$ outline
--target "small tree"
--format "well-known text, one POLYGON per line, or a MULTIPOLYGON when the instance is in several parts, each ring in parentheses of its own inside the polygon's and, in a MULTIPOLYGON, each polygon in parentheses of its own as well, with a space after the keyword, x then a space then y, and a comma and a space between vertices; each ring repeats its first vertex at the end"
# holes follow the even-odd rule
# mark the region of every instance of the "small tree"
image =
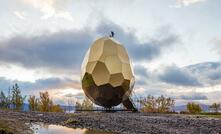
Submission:
POLYGON ((34 96, 30 96, 28 100, 29 104, 29 110, 33 111, 37 111, 39 108, 39 100, 33 95, 34 96))
POLYGON ((210 106, 211 110, 212 108, 216 114, 218 114, 220 109, 220 104, 216 103, 214 103, 210 106))
POLYGON ((40 96, 39 105, 40 111, 45 112, 49 112, 51 108, 53 103, 52 104, 52 100, 50 100, 48 92, 40 92, 40 96))
POLYGON ((78 101, 76 101, 75 108, 76 110, 80 110, 82 107, 80 102, 78 101))
POLYGON ((88 110, 92 110, 93 108, 93 102, 92 104, 91 100, 88 100, 90 99, 86 97, 83 101, 81 107, 83 108, 81 109, 88 110))
POLYGON ((12 100, 13 108, 17 110, 22 110, 22 108, 24 101, 26 97, 26 96, 23 97, 21 93, 21 91, 17 83, 12 87, 12 100))
POLYGON ((7 108, 7 97, 5 95, 3 91, 1 91, 0 94, 0 108, 7 108))
POLYGON ((162 113, 169 112, 172 106, 174 106, 174 102, 175 104, 174 100, 169 97, 167 98, 162 95, 156 99, 157 107, 158 112, 162 113))
POLYGON ((156 112, 156 102, 154 96, 148 95, 147 97, 141 100, 140 101, 141 105, 143 105, 143 109, 141 109, 145 112, 156 112))
POLYGON ((45 112, 63 112, 63 109, 59 106, 61 105, 54 105, 53 102, 49 97, 49 96, 48 92, 40 92, 40 94, 39 107, 40 111, 45 112))
POLYGON ((153 96, 149 95, 149 96, 141 100, 140 101, 141 105, 143 105, 142 111, 147 112, 158 112, 162 113, 169 112, 171 110, 172 106, 174 106, 175 101, 171 98, 169 97, 167 98, 162 95, 160 97, 156 98, 153 96))
POLYGON ((187 105, 187 109, 189 113, 194 114, 196 114, 202 112, 202 109, 199 104, 197 104, 193 102, 192 103, 188 103, 187 105))
POLYGON ((52 105, 51 111, 49 112, 64 112, 64 111, 61 107, 60 105, 52 105))

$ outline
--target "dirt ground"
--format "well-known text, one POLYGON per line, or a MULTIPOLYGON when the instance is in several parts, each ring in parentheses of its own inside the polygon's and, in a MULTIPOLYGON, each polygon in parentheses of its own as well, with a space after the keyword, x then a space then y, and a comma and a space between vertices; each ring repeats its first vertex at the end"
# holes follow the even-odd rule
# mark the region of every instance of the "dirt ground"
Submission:
POLYGON ((95 112, 82 112, 70 114, 60 113, 53 113, 31 112, 24 112, 2 111, 0 109, 0 121, 7 120, 11 126, 16 126, 17 130, 12 130, 22 134, 25 133, 31 133, 29 128, 31 123, 36 122, 41 122, 49 124, 54 124, 66 126, 72 128, 85 128, 110 132, 119 133, 132 133, 136 134, 145 133, 163 133, 186 134, 191 134, 191 133, 195 134, 199 133, 200 134, 217 134, 221 133, 221 119, 211 118, 206 117, 202 116, 178 115, 174 114, 158 114, 142 113, 120 112, 113 113, 95 112))

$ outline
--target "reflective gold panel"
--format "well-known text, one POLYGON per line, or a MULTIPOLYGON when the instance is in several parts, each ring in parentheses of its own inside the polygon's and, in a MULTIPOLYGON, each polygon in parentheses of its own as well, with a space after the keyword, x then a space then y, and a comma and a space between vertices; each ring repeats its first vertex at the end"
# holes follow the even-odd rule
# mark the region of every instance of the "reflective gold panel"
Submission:
POLYGON ((96 104, 102 106, 106 108, 110 108, 119 104, 122 103, 128 108, 131 108, 132 103, 130 98, 129 98, 133 88, 134 84, 134 76, 133 72, 128 55, 125 48, 118 42, 112 38, 108 37, 102 37, 94 42, 89 49, 86 54, 84 60, 82 64, 81 71, 82 71, 81 76, 82 87, 87 97, 96 104))

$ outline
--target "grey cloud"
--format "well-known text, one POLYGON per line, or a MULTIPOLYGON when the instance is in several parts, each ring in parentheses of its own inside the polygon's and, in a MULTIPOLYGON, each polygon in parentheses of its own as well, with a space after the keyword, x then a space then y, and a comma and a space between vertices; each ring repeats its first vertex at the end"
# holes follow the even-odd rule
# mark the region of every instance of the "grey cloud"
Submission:
POLYGON ((115 31, 117 39, 124 44, 128 51, 132 59, 136 61, 145 60, 150 60, 160 55, 162 50, 174 44, 178 41, 178 37, 174 34, 169 33, 165 33, 165 36, 159 39, 156 36, 156 39, 151 39, 145 43, 140 43, 137 38, 133 32, 127 32, 117 25, 107 20, 107 21, 100 23, 95 30, 91 30, 90 28, 86 28, 78 31, 61 31, 56 33, 50 34, 43 34, 39 36, 30 37, 18 36, 12 37, 11 39, 1 42, 0 43, 0 62, 5 63, 9 63, 21 65, 27 68, 47 68, 51 69, 80 70, 80 65, 83 59, 85 53, 89 47, 92 41, 99 36, 108 35, 111 30, 115 31))
POLYGON ((83 55, 88 47, 92 39, 92 37, 88 29, 84 31, 70 31, 60 32, 52 34, 48 34, 34 37, 26 37, 18 36, 10 39, 10 40, 0 43, 0 61, 4 62, 15 63, 22 65, 25 67, 30 68, 46 67, 49 68, 73 68, 79 65, 79 62, 83 60, 83 55))
POLYGON ((190 100, 208 100, 208 97, 202 94, 200 94, 194 93, 196 94, 188 95, 182 95, 178 97, 177 98, 177 99, 190 100))
POLYGON ((218 68, 214 69, 210 68, 212 69, 208 70, 209 71, 204 73, 206 73, 205 76, 206 76, 212 81, 220 81, 221 83, 221 64, 218 68))
POLYGON ((146 85, 148 80, 149 76, 147 68, 144 68, 146 67, 136 65, 135 67, 134 65, 134 71, 136 78, 136 83, 134 84, 141 86, 142 86, 146 85))
POLYGON ((170 66, 166 67, 163 69, 163 73, 159 74, 158 75, 159 80, 170 84, 181 86, 194 86, 192 87, 199 86, 211 86, 221 84, 221 63, 217 62, 202 62, 204 63, 200 63, 192 65, 191 65, 181 68, 179 68, 175 66, 170 66))
POLYGON ((221 67, 219 70, 215 70, 209 74, 209 78, 212 80, 221 80, 221 69, 220 71, 221 67))
POLYGON ((202 85, 195 76, 192 75, 187 71, 181 68, 179 68, 175 66, 169 66, 171 67, 166 67, 163 73, 158 76, 161 81, 175 85, 186 86, 202 86, 202 85))
POLYGON ((62 88, 76 88, 74 89, 80 88, 78 83, 80 82, 76 81, 66 78, 62 79, 58 78, 53 78, 41 79, 37 80, 34 82, 25 82, 14 80, 15 81, 5 79, 4 77, 0 77, 0 90, 7 92, 8 88, 16 83, 18 83, 19 86, 22 90, 23 91, 30 93, 33 93, 37 91, 44 90, 62 88))
POLYGON ((156 96, 165 95, 167 96, 168 94, 166 91, 160 88, 154 87, 146 87, 145 90, 141 91, 138 91, 140 90, 135 88, 134 90, 135 94, 132 94, 135 99, 138 99, 140 97, 144 97, 150 95, 156 96))
POLYGON ((143 77, 148 78, 148 71, 145 67, 141 66, 135 66, 134 69, 135 74, 143 77))
POLYGON ((136 79, 135 83, 135 87, 138 86, 138 87, 142 87, 148 84, 148 79, 146 78, 142 78, 140 79, 136 79))
POLYGON ((117 39, 124 44, 129 52, 129 53, 134 60, 151 60, 160 55, 162 50, 175 44, 175 43, 179 42, 179 38, 176 34, 166 31, 162 30, 157 32, 162 32, 160 37, 149 38, 149 39, 147 42, 143 43, 139 42, 136 36, 135 35, 136 31, 132 31, 126 32, 119 26, 117 25, 113 25, 113 23, 101 23, 103 24, 98 27, 97 28, 97 33, 99 33, 103 35, 107 34, 111 30, 115 32, 116 34, 115 38, 117 39))
POLYGON ((205 85, 209 85, 210 86, 214 85, 221 84, 221 63, 217 62, 206 62, 202 63, 191 65, 183 68, 185 69, 192 73, 195 77, 199 77, 198 78, 201 83, 205 83, 205 85))
POLYGON ((79 98, 77 99, 84 97, 85 96, 84 93, 79 93, 75 94, 69 93, 67 94, 65 94, 64 97, 67 98, 79 98))

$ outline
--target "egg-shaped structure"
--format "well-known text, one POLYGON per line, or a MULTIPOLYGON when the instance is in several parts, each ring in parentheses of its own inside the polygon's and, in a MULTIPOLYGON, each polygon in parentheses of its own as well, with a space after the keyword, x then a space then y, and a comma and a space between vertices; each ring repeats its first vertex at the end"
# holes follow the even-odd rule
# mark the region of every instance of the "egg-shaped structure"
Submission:
POLYGON ((81 73, 81 77, 82 87, 87 97, 93 102, 98 105, 108 108, 119 105, 122 102, 126 108, 131 109, 135 109, 130 99, 130 95, 132 91, 134 84, 134 76, 131 64, 130 63, 129 57, 125 48, 118 42, 114 39, 110 37, 102 37, 94 42, 89 49, 86 54, 84 60, 82 64, 81 73))

